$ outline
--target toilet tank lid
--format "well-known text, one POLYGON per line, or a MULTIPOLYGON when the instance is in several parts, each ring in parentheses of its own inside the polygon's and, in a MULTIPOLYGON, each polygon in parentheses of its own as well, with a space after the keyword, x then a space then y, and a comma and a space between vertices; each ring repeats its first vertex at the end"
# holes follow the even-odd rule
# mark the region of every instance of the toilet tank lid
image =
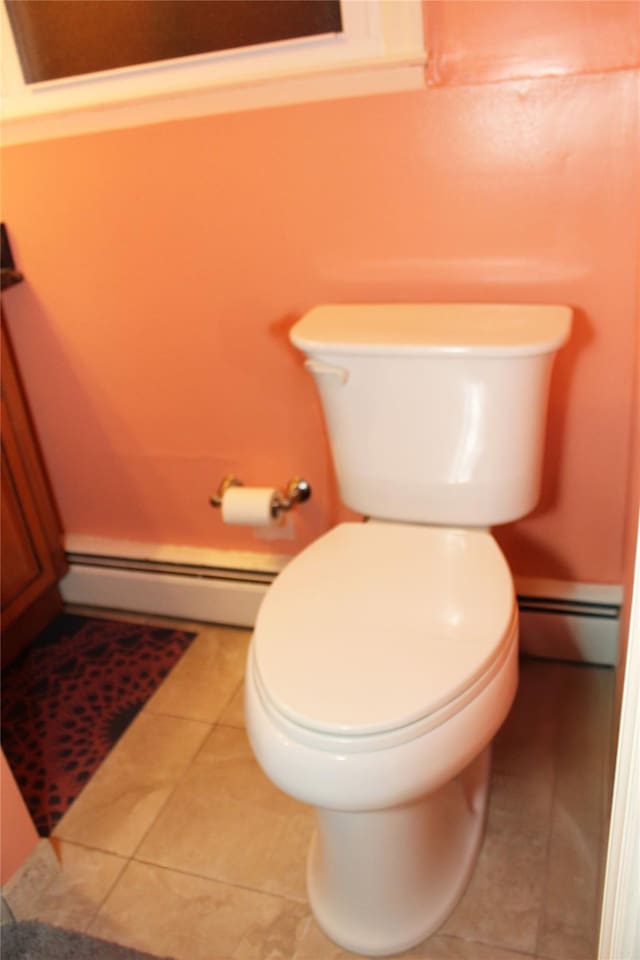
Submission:
POLYGON ((573 310, 569 307, 560 305, 449 303, 430 304, 332 304, 317 306, 304 315, 292 328, 290 337, 295 346, 306 352, 354 354, 478 354, 508 356, 541 354, 557 350, 569 337, 573 310))

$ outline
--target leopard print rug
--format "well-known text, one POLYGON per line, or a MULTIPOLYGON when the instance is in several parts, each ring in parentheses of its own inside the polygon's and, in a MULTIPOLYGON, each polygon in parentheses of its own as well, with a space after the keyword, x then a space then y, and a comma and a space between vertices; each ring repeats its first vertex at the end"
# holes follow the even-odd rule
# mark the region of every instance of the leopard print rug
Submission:
POLYGON ((189 645, 195 634, 179 631, 65 614, 59 617, 3 672, 1 719, 3 749, 40 835, 48 836, 64 813, 130 723, 189 645))

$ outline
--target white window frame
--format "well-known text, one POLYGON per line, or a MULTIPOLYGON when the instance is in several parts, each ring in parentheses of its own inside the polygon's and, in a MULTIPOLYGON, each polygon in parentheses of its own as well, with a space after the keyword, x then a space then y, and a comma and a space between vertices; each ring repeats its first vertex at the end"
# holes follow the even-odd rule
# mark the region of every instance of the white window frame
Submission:
POLYGON ((167 120, 316 100, 424 88, 426 60, 421 0, 341 0, 343 32, 252 46, 30 84, 25 84, 5 4, 0 1, 2 72, 2 141, 6 144, 155 123, 167 120))

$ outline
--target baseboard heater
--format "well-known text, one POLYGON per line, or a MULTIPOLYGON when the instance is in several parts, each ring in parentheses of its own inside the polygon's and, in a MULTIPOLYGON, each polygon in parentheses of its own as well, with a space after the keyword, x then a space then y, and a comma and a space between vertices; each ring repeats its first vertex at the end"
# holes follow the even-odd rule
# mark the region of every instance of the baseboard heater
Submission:
MULTIPOLYGON (((69 572, 60 585, 65 603, 252 628, 260 604, 270 584, 288 561, 287 557, 192 548, 152 548, 138 544, 99 544, 92 538, 90 551, 79 544, 68 545, 69 572)), ((618 632, 622 592, 621 587, 546 580, 516 580, 520 613, 520 642, 523 653, 533 656, 614 666, 617 660, 618 632)))
POLYGON ((267 569, 258 556, 254 565, 242 554, 240 567, 234 554, 228 564, 217 562, 202 562, 198 556, 198 549, 186 553, 195 554, 195 558, 172 560, 162 557, 144 557, 111 552, 90 553, 68 550, 69 571, 60 586, 65 603, 160 615, 167 617, 248 627, 252 627, 261 601, 278 571, 267 569))

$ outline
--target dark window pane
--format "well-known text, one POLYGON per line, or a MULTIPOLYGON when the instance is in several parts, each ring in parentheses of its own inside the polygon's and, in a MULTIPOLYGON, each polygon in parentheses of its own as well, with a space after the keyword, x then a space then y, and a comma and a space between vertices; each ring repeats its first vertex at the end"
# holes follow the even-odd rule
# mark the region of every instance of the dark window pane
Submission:
POLYGON ((25 78, 28 83, 274 41, 341 31, 340 0, 5 0, 25 78))

